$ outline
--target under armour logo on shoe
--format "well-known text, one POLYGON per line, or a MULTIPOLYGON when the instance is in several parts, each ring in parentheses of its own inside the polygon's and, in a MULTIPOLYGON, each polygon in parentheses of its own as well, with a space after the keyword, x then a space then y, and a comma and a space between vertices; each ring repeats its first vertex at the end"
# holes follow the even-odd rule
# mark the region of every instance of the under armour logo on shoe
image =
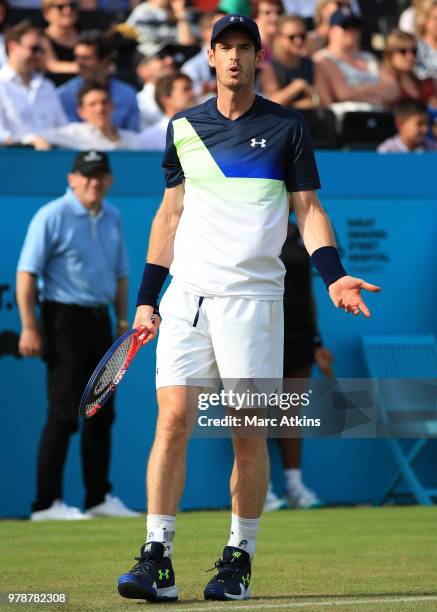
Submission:
POLYGON ((265 138, 261 138, 263 139, 257 141, 256 138, 252 138, 251 141, 251 147, 255 148, 255 147, 259 145, 262 149, 263 148, 266 146, 266 142, 267 142, 265 138))
POLYGON ((249 585, 250 581, 250 576, 248 573, 245 577, 243 574, 242 579, 243 583, 246 588, 249 585))
POLYGON ((159 580, 161 580, 161 582, 164 578, 168 580, 169 578, 169 569, 163 570, 160 569, 158 570, 159 574, 159 580))
POLYGON ((234 558, 238 558, 240 557, 242 553, 238 551, 234 551, 232 554, 232 555, 234 558))
POLYGON ((231 22, 237 21, 237 20, 241 22, 244 22, 244 18, 240 16, 231 16, 230 19, 231 22))

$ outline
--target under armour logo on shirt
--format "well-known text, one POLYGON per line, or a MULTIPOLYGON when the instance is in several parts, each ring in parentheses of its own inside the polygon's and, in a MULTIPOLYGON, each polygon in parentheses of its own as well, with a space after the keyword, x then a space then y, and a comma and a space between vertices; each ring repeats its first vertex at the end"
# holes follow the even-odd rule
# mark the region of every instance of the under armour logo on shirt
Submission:
POLYGON ((267 142, 265 138, 263 138, 260 140, 256 140, 256 138, 252 138, 251 141, 251 147, 254 147, 259 146, 263 149, 266 145, 266 141, 267 142))
POLYGON ((231 22, 238 20, 241 22, 244 22, 244 18, 240 16, 234 16, 230 17, 230 19, 231 22))

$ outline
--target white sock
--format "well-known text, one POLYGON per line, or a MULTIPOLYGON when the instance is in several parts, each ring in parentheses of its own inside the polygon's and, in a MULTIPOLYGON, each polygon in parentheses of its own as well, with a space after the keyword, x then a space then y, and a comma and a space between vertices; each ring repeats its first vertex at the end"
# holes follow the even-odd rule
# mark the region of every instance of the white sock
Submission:
POLYGON ((242 518, 232 513, 231 527, 229 540, 228 542, 228 546, 238 547, 247 551, 250 555, 252 557, 255 551, 256 542, 256 538, 259 526, 259 518, 252 519, 246 518, 242 518))
POLYGON ((290 490, 302 487, 303 486, 302 477, 302 472, 299 468, 297 469, 288 469, 284 470, 286 489, 290 490))
POLYGON ((165 548, 164 556, 172 557, 173 543, 175 532, 175 525, 176 517, 167 515, 159 515, 147 514, 147 531, 146 542, 151 542, 151 541, 163 543, 165 548))

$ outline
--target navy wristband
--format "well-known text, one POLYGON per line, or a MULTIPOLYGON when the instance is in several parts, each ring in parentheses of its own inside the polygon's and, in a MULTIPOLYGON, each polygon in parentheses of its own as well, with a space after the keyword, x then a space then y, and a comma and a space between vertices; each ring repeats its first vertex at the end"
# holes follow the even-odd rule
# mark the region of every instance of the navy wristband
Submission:
POLYGON ((311 261, 318 271, 324 282, 327 288, 333 283, 340 278, 347 275, 347 274, 340 260, 337 248, 332 246, 324 246, 314 251, 311 257, 311 261))
POLYGON ((159 265, 148 263, 146 263, 144 270, 141 284, 139 289, 136 306, 145 305, 153 306, 154 309, 157 310, 159 295, 160 292, 169 272, 169 269, 159 265))

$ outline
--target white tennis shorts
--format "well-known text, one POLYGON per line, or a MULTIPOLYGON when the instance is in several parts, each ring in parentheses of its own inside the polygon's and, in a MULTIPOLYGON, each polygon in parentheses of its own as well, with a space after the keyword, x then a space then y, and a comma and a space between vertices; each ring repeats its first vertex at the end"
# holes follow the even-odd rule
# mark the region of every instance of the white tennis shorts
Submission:
POLYGON ((157 347, 157 359, 156 384, 157 388, 176 385, 192 385, 192 379, 215 380, 222 379, 282 379, 283 371, 283 304, 281 300, 257 300, 234 297, 201 297, 188 293, 173 280, 160 302, 160 311, 162 316, 157 347))

